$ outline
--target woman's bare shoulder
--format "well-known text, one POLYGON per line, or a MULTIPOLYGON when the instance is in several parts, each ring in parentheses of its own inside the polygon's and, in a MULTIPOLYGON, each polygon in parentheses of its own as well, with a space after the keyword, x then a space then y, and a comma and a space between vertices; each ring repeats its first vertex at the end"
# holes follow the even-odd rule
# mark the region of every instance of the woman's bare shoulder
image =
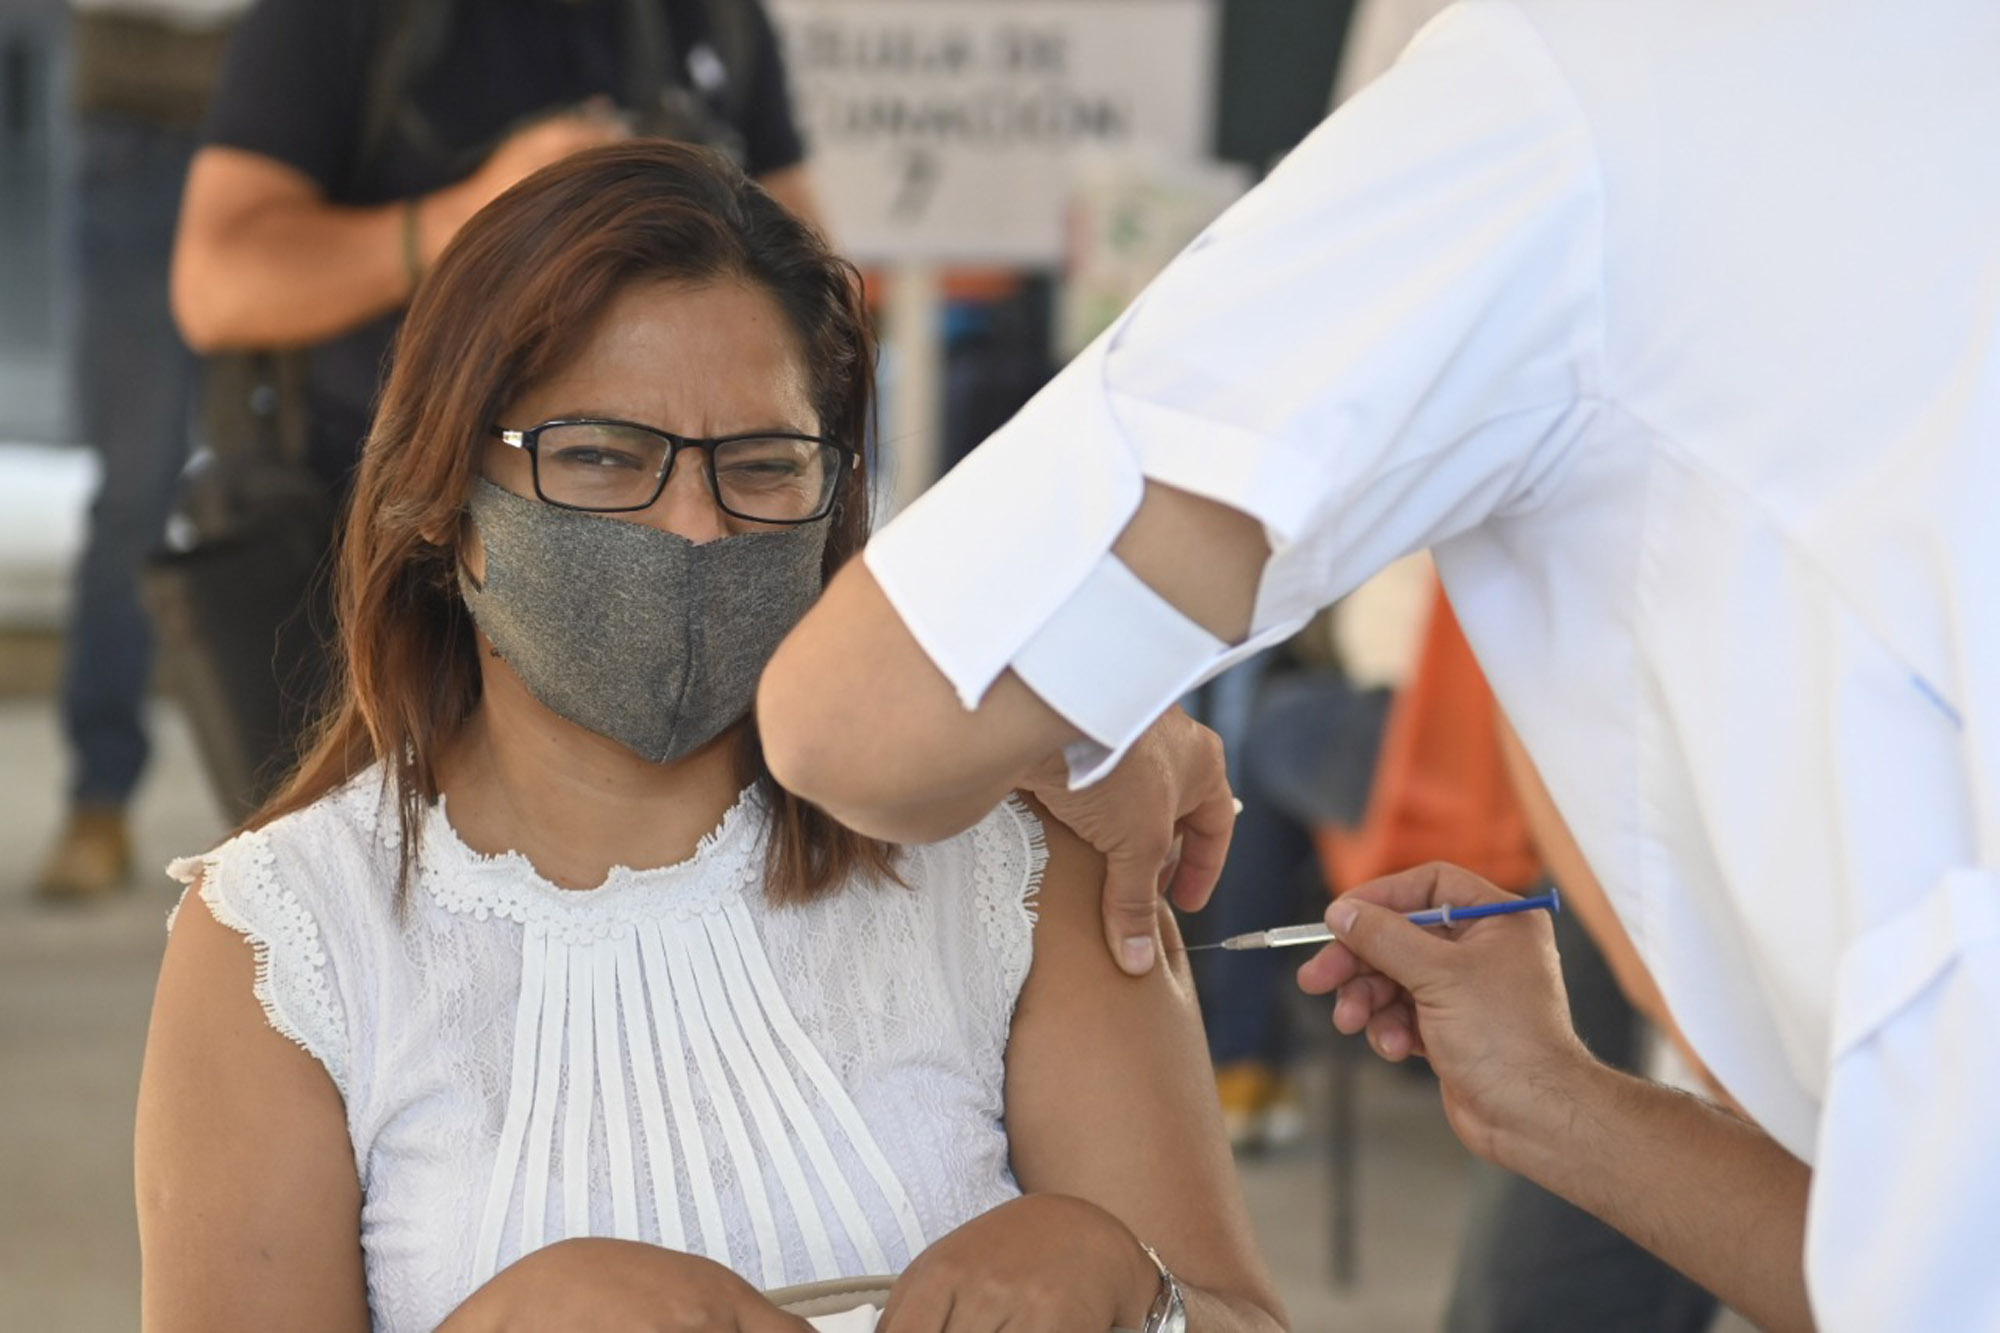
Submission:
POLYGON ((271 1025, 257 995, 259 963, 249 940, 217 919, 200 893, 199 874, 179 914, 162 963, 140 1086, 135 1158, 147 1329, 154 1333, 282 1327, 310 1330, 366 1329, 368 1319, 359 1253, 360 1190, 341 1097, 325 1067, 271 1025))

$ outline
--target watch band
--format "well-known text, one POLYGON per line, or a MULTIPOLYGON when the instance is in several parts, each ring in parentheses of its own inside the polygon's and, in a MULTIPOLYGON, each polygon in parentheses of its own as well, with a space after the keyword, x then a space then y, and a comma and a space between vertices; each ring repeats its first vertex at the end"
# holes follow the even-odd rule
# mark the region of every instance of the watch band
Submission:
POLYGON ((1161 1275, 1161 1288, 1150 1309, 1142 1329, 1142 1333, 1185 1333, 1187 1325, 1184 1293, 1178 1281, 1154 1249, 1142 1241, 1141 1248, 1161 1275))

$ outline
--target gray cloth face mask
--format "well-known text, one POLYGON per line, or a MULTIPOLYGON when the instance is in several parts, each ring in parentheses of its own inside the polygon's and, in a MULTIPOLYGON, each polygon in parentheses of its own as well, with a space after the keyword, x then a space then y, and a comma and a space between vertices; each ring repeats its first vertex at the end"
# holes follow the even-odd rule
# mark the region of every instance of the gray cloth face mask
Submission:
POLYGON ((620 743, 653 763, 667 763, 698 749, 748 713, 762 669, 820 593, 827 522, 726 537, 699 544, 648 525, 559 508, 476 479, 468 508, 483 542, 487 572, 482 586, 460 566, 461 593, 478 627, 541 703, 573 723, 620 743))

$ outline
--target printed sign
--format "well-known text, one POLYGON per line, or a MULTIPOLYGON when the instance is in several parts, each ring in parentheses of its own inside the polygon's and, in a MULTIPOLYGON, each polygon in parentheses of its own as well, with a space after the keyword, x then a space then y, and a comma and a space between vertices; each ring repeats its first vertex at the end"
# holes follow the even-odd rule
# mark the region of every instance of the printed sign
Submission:
POLYGON ((1061 260, 1071 161, 1085 154, 1146 152, 1174 162, 1202 160, 1210 147, 1216 57, 1214 0, 770 0, 785 46, 796 107, 810 146, 813 183, 840 249, 865 263, 927 262, 1052 266, 1061 260))

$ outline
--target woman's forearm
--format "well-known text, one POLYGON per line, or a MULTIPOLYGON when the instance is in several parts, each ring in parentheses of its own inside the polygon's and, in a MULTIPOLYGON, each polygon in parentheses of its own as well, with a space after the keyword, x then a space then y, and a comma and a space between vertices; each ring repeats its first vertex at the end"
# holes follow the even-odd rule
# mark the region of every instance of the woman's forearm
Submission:
POLYGON ((1514 1116, 1496 1118, 1491 1157, 1497 1162, 1604 1220, 1710 1290, 1765 1331, 1808 1330, 1814 1327, 1804 1277, 1804 1236, 1810 1169, 1755 1126, 1696 1097, 1593 1063, 1579 1063, 1573 1077, 1525 1088, 1514 1116))

